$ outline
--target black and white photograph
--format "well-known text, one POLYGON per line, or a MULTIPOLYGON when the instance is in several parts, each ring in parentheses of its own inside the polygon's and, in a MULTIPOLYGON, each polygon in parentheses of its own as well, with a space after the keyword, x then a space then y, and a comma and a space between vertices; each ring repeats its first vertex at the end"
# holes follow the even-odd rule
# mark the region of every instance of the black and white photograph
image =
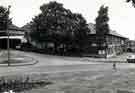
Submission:
POLYGON ((0 0, 0 93, 135 93, 135 0, 0 0))

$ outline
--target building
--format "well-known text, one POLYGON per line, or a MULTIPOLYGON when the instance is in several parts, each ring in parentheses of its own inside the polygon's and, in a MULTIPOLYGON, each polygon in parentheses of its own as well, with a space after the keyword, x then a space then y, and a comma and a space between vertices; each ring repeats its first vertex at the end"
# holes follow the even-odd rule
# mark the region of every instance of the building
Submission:
POLYGON ((135 40, 129 40, 127 43, 127 52, 135 52, 135 40))
POLYGON ((12 24, 12 25, 9 26, 8 31, 3 30, 5 31, 0 31, 0 48, 5 48, 3 49, 7 48, 8 32, 9 30, 9 36, 10 48, 16 48, 17 45, 21 44, 21 43, 26 41, 24 37, 24 31, 18 27, 12 24))
POLYGON ((102 49, 98 47, 100 46, 97 45, 97 36, 95 28, 95 25, 91 23, 90 22, 89 26, 88 26, 91 32, 89 34, 89 39, 88 54, 87 52, 88 56, 104 57, 111 57, 116 55, 119 54, 124 53, 122 52, 126 51, 126 43, 128 39, 128 38, 125 37, 119 34, 115 31, 111 30, 108 32, 110 33, 105 36, 105 39, 106 43, 105 41, 103 45, 102 43, 102 49))

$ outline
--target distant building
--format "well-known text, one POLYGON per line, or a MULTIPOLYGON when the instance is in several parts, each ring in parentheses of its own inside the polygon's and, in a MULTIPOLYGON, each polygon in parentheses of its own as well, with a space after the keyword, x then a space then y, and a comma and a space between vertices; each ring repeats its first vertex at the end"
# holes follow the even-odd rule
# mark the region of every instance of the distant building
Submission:
POLYGON ((115 55, 123 53, 125 50, 126 52, 126 43, 128 39, 128 38, 125 37, 119 34, 115 31, 110 30, 109 34, 106 35, 105 38, 106 39, 103 45, 102 44, 102 49, 98 47, 100 46, 97 45, 97 37, 95 27, 95 25, 91 23, 89 24, 89 28, 91 31, 89 34, 89 39, 90 43, 89 43, 87 56, 91 56, 102 57, 108 57, 115 56, 115 55))
MULTIPOLYGON (((10 25, 8 29, 9 33, 10 49, 11 48, 15 48, 15 47, 23 42, 27 42, 26 41, 24 37, 24 31, 18 27, 12 24, 13 25, 10 25)), ((7 42, 8 36, 8 32, 4 30, 5 31, 0 31, 0 48, 7 48, 7 42)))
POLYGON ((127 43, 127 52, 135 52, 135 40, 129 40, 127 43))

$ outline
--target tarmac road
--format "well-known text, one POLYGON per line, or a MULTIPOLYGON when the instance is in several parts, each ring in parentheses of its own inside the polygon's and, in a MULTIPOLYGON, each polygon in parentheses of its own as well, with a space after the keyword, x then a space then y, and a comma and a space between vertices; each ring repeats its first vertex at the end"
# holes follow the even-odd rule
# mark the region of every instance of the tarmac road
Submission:
MULTIPOLYGON (((67 72, 84 71, 96 71, 113 70, 113 65, 112 63, 90 62, 88 60, 88 62, 81 60, 84 58, 67 57, 55 56, 40 54, 30 52, 14 51, 12 49, 11 53, 12 52, 17 55, 23 55, 31 57, 39 61, 37 64, 33 65, 23 66, 7 67, 0 67, 0 75, 18 74, 22 74, 27 73, 27 74, 32 73, 50 73, 63 72, 67 72)), ((123 63, 116 63, 116 69, 130 69, 135 68, 135 64, 123 63)))
POLYGON ((127 92, 133 89, 135 89, 134 87, 135 81, 135 64, 130 63, 116 63, 116 69, 113 69, 113 65, 112 63, 94 62, 86 62, 82 61, 82 58, 62 57, 58 56, 54 56, 39 54, 27 52, 13 51, 11 51, 17 54, 21 54, 32 57, 39 61, 40 62, 34 65, 23 66, 9 67, 0 67, 0 76, 10 76, 14 75, 21 76, 26 75, 31 76, 36 79, 46 79, 54 82, 56 83, 51 86, 51 85, 46 88, 42 88, 39 90, 37 89, 33 91, 29 91, 25 93, 117 93, 115 92, 116 90, 121 91, 127 91, 125 92, 116 92, 119 93, 135 93, 133 92, 127 92), (114 91, 112 92, 102 92, 100 91, 104 91, 105 88, 105 91, 114 91), (94 91, 93 90, 98 92, 90 92, 90 91, 94 91), (82 92, 77 92, 77 91, 81 91, 82 92), (89 92, 85 92, 85 91, 89 91, 89 92), (43 92, 38 92, 41 91, 43 92), (69 88, 70 86, 70 90, 69 88))

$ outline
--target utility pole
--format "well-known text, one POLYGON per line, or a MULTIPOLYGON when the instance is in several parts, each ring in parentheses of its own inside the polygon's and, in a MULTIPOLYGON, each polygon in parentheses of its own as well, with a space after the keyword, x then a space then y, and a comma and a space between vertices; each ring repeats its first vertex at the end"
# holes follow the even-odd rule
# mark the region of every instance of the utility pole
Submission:
POLYGON ((7 31, 8 37, 7 42, 7 46, 8 58, 7 63, 8 61, 8 66, 10 66, 10 48, 9 35, 9 29, 8 31, 9 24, 8 19, 10 11, 11 6, 9 4, 8 9, 7 13, 8 11, 7 19, 7 31))

